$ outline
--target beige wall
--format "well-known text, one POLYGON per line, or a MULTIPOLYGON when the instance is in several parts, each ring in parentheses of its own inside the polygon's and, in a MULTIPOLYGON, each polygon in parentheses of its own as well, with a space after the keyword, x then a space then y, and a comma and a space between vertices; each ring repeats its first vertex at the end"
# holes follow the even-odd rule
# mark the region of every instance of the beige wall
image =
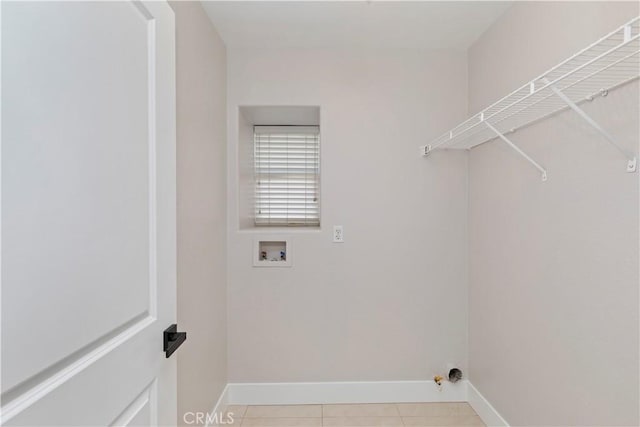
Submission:
POLYGON ((228 50, 229 207, 229 382, 412 380, 425 379, 444 370, 448 361, 467 367, 466 153, 436 153, 429 159, 421 158, 418 147, 466 116, 466 53, 410 50, 377 51, 303 50, 228 50), (286 230, 276 234, 291 239, 293 268, 252 268, 252 249, 256 231, 238 229, 238 107, 244 105, 319 105, 321 121, 322 230, 286 230), (345 244, 332 244, 332 225, 344 225, 345 244))
MULTIPOLYGON (((472 149, 469 159, 469 194, 470 304, 469 352, 471 381, 511 425, 638 425, 638 343, 639 175, 625 173, 626 160, 570 110, 511 136, 517 144, 548 169, 549 181, 541 183, 539 173, 500 141, 472 149)), ((474 113, 638 14, 638 3, 535 3, 516 3, 478 41, 469 51, 469 107, 474 113)), ((609 96, 583 105, 585 110, 617 137, 621 145, 638 153, 638 82, 610 92, 609 96)))
POLYGON ((227 382, 226 313, 226 132, 226 54, 225 47, 199 2, 180 2, 171 2, 176 15, 177 71, 177 176, 178 258, 178 329, 188 331, 188 340, 176 354, 178 358, 178 423, 182 425, 182 414, 186 411, 211 411, 227 382))

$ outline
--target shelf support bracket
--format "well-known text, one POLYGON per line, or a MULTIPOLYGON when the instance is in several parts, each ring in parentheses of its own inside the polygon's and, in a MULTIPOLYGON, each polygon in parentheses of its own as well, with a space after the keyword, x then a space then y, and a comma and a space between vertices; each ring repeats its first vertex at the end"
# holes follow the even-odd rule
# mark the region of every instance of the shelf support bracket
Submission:
MULTIPOLYGON (((574 111, 599 133, 615 148, 628 160, 626 171, 630 173, 636 172, 637 168, 637 157, 628 152, 617 144, 615 138, 594 120, 567 96, 563 92, 552 85, 549 85, 550 89, 574 111)), ((549 83, 548 79, 543 79, 544 83, 549 83)))
POLYGON ((501 139, 537 169, 541 172, 541 177, 542 181, 547 181, 547 171, 538 163, 518 147, 502 133, 492 125, 488 122, 485 121, 486 126, 490 129, 501 139))

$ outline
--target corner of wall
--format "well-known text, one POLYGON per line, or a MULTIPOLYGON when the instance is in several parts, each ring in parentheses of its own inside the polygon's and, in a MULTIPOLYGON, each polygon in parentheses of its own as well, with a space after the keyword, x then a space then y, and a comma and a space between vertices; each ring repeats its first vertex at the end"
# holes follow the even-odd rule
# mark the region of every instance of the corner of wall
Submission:
POLYGON ((227 386, 227 215, 226 208, 227 186, 227 166, 226 47, 212 24, 201 3, 196 1, 175 1, 169 3, 175 12, 176 28, 177 118, 178 268, 178 321, 180 328, 188 331, 189 339, 176 355, 178 359, 178 425, 184 425, 183 414, 187 412, 210 412, 227 386))

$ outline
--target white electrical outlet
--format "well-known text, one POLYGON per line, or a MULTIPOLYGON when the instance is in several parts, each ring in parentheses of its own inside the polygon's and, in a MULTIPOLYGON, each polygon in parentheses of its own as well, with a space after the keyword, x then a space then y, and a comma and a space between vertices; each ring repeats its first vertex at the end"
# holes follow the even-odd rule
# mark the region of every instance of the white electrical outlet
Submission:
POLYGON ((343 226, 339 225, 340 226, 334 226, 333 229, 333 242, 338 243, 343 243, 344 239, 343 226))

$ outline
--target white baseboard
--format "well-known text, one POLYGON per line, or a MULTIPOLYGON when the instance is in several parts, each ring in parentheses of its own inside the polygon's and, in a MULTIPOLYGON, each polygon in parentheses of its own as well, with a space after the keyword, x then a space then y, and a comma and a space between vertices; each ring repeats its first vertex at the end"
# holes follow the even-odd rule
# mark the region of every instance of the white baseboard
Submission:
POLYGON ((468 388, 468 402, 487 426, 492 427, 496 426, 505 427, 510 427, 504 419, 479 391, 474 387, 472 383, 468 382, 467 386, 468 388))
MULTIPOLYGON (((229 404, 229 384, 227 384, 223 390, 211 412, 208 414, 218 414, 219 417, 225 409, 229 404)), ((207 420, 205 427, 209 427, 211 425, 210 422, 213 416, 214 415, 210 415, 207 420)), ((221 418, 216 418, 218 420, 221 418)))
POLYGON ((368 403, 412 402, 468 402, 487 426, 509 427, 509 425, 495 409, 469 381, 463 380, 455 384, 444 382, 440 391, 433 381, 389 381, 367 382, 326 382, 304 383, 229 383, 225 388, 212 412, 217 413, 227 405, 264 405, 309 404, 368 403))
POLYGON ((414 402, 448 402, 467 401, 467 384, 464 380, 454 384, 447 382, 443 383, 441 392, 433 381, 390 381, 368 382, 327 382, 305 383, 234 383, 228 384, 228 403, 241 405, 264 404, 312 404, 363 403, 414 402))

